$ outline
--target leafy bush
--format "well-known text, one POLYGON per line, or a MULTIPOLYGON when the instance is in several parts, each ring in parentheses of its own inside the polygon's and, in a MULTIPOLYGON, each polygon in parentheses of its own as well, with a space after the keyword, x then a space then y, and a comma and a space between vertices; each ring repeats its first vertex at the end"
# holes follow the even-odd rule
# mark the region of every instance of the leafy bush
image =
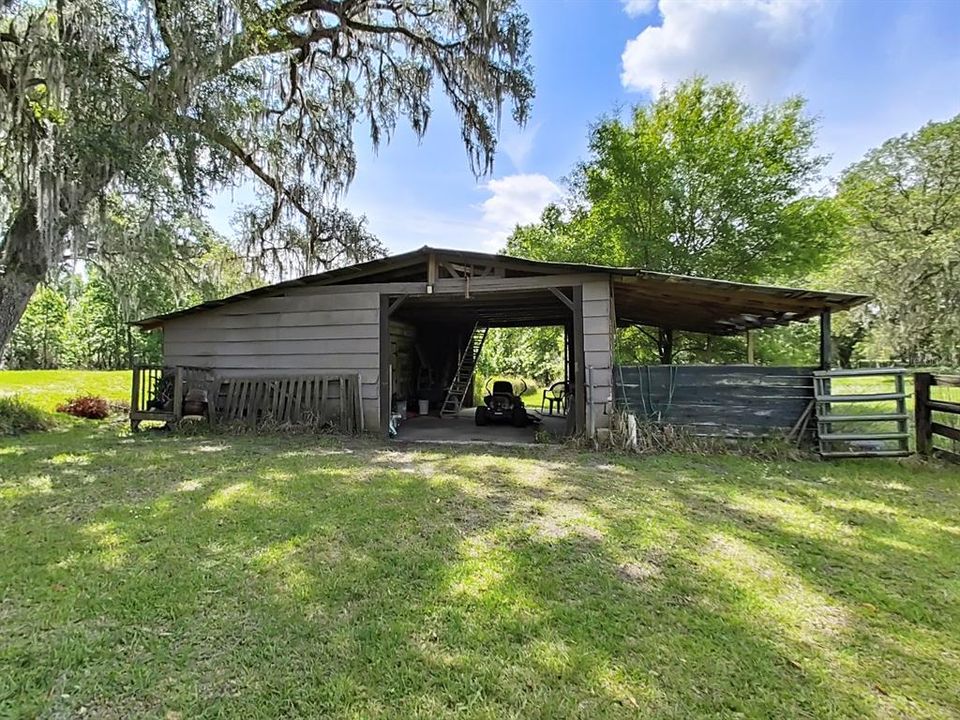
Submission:
POLYGON ((0 435, 17 435, 25 432, 45 430, 49 429, 52 424, 48 415, 38 408, 25 402, 17 395, 11 396, 0 396, 0 435))
POLYGON ((103 419, 107 417, 110 411, 108 403, 104 398, 97 396, 78 396, 57 407, 57 412, 69 414, 78 417, 90 419, 103 419))

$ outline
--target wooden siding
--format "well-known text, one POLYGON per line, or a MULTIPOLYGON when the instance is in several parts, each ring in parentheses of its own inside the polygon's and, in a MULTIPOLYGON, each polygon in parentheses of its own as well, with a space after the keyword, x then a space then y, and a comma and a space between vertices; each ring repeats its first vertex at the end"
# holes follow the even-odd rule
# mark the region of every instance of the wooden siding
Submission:
MULTIPOLYGON (((408 332, 398 333, 400 326, 391 322, 380 345, 381 295, 423 294, 425 284, 400 282, 342 286, 290 287, 281 295, 250 298, 164 322, 165 364, 211 367, 220 377, 314 375, 333 375, 361 372, 364 416, 367 429, 376 431, 380 426, 380 347, 393 356, 394 345, 401 356, 407 352, 408 332)), ((469 285, 473 298, 492 297, 505 286, 515 291, 553 287, 576 287, 581 299, 583 327, 583 370, 589 367, 593 393, 582 393, 590 400, 586 418, 592 428, 607 427, 613 396, 613 346, 615 315, 609 275, 580 274, 570 275, 505 278, 478 278, 469 285)), ((433 297, 448 295, 453 302, 465 291, 462 280, 437 281, 433 297)), ((420 317, 406 319, 418 326, 434 318, 426 312, 420 317)), ((567 311, 560 306, 549 319, 563 318, 567 311)), ((399 372, 413 380, 411 367, 399 372)), ((512 300, 501 297, 500 302, 507 307, 512 300)))
POLYGON ((587 278, 582 287, 584 361, 586 367, 590 368, 589 381, 592 385, 592 394, 588 394, 589 406, 587 410, 587 423, 594 428, 606 428, 609 423, 609 411, 612 405, 613 391, 613 343, 615 323, 610 282, 608 277, 594 277, 587 278))
POLYGON ((619 366, 615 369, 617 402, 639 417, 652 421, 688 427, 697 434, 726 436, 773 435, 792 428, 813 398, 813 368, 737 366, 619 366))
POLYGON ((164 358, 167 365, 189 365, 209 367, 222 377, 250 376, 259 373, 272 376, 295 375, 329 375, 361 373, 365 424, 369 430, 378 428, 379 339, 379 294, 375 292, 331 292, 329 288, 316 288, 322 292, 289 296, 255 298, 227 305, 198 314, 170 320, 164 324, 164 358))

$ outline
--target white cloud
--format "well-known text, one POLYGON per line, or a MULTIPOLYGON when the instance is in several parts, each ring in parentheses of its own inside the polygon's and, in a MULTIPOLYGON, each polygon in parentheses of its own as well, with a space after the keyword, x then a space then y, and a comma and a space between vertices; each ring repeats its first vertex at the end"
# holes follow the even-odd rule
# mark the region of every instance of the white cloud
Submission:
MULTIPOLYGON (((791 74, 811 49, 824 15, 824 4, 814 0, 660 0, 661 25, 647 27, 635 38, 628 42, 622 55, 622 83, 627 89, 657 92, 664 85, 669 86, 694 74, 702 74, 714 81, 732 81, 743 86, 754 99, 768 99, 780 92, 791 74)), ((634 2, 627 2, 626 9, 630 14, 634 2)))
POLYGON ((483 187, 492 194, 480 206, 487 237, 483 241, 484 249, 491 250, 501 248, 516 225, 536 222, 545 206, 561 197, 563 191, 551 180, 543 174, 519 174, 491 180, 483 187))
POLYGON ((510 159, 516 170, 521 171, 533 148, 534 142, 542 124, 538 123, 536 125, 528 126, 503 137, 500 143, 501 147, 510 159))
POLYGON ((638 17, 646 14, 652 11, 656 6, 656 0, 622 0, 624 10, 629 17, 638 17))
POLYGON ((491 180, 478 188, 489 195, 483 202, 467 206, 423 204, 416 199, 409 199, 401 204, 392 201, 365 203, 355 198, 350 206, 352 210, 367 217, 370 230, 385 242, 391 254, 411 250, 424 245, 490 252, 502 249, 509 235, 517 224, 531 223, 538 220, 544 207, 562 196, 562 190, 546 176, 537 174, 518 174, 491 180))

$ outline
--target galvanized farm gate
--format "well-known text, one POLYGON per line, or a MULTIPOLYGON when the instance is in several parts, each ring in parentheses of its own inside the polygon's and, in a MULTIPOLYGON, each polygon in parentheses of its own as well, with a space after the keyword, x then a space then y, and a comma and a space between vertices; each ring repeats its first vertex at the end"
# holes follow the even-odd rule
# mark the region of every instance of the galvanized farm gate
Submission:
POLYGON ((817 426, 820 456, 830 458, 855 457, 905 456, 910 454, 905 382, 906 370, 899 368, 879 368, 873 369, 823 370, 814 373, 817 426), (860 392, 855 388, 837 392, 834 380, 871 379, 892 380, 893 390, 888 392, 860 392))

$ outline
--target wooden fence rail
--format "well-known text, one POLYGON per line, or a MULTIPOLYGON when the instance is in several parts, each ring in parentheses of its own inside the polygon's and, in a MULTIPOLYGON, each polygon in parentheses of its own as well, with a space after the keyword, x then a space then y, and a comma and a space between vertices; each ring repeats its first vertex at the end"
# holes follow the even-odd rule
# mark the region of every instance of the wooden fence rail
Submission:
POLYGON ((931 387, 960 387, 960 375, 941 375, 925 372, 919 372, 914 374, 915 390, 915 420, 917 453, 924 455, 936 454, 955 462, 960 462, 960 453, 934 446, 934 435, 960 443, 960 428, 938 422, 933 419, 934 412, 960 416, 960 403, 931 398, 931 387))

